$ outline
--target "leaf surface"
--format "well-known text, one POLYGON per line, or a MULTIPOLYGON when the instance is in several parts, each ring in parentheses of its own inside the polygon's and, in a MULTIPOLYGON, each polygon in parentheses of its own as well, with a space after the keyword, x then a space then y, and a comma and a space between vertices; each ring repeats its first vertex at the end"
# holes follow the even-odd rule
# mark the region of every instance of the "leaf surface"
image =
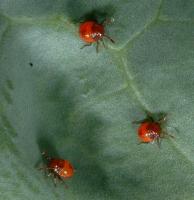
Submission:
POLYGON ((137 1, 113 0, 96 1, 34 0, 1 0, 0 5, 0 134, 1 179, 0 184, 1 199, 12 200, 35 199, 39 200, 54 199, 92 199, 96 200, 119 199, 149 200, 151 199, 192 200, 194 193, 194 177, 193 173, 194 155, 193 137, 194 97, 194 26, 193 1, 176 0, 141 0, 137 1), (145 110, 155 113, 163 112, 168 114, 167 126, 176 139, 163 140, 161 150, 155 145, 139 145, 136 131, 137 127, 131 123, 146 117, 145 110), (80 50, 83 44, 78 35, 79 20, 92 13, 96 14, 100 21, 105 16, 115 20, 106 27, 107 34, 115 40, 115 45, 106 41, 107 49, 100 48, 98 55, 93 46, 80 50), (60 157, 71 161, 76 169, 74 177, 66 181, 68 189, 62 183, 55 187, 51 178, 47 178, 37 168, 42 162, 41 153, 45 149, 52 157, 60 157))

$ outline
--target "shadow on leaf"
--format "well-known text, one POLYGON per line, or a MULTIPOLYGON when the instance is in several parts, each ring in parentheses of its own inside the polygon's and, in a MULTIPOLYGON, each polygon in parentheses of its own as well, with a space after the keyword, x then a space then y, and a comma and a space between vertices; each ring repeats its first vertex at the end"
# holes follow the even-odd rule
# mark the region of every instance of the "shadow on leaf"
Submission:
POLYGON ((107 6, 96 6, 94 9, 93 6, 88 3, 87 2, 87 7, 83 2, 79 1, 73 1, 69 0, 66 5, 69 17, 74 23, 78 23, 83 22, 89 20, 93 20, 99 22, 97 23, 102 23, 104 20, 109 19, 112 17, 115 11, 115 8, 110 4, 105 5, 107 6), (89 11, 85 9, 89 7, 91 7, 90 11, 89 11))
POLYGON ((88 193, 99 193, 104 194, 109 192, 106 173, 101 165, 99 161, 100 157, 100 150, 99 146, 100 142, 100 138, 99 134, 102 128, 106 130, 106 126, 103 121, 103 118, 93 111, 86 109, 78 109, 79 100, 81 97, 80 91, 72 86, 75 84, 68 80, 62 75, 54 79, 49 76, 47 82, 41 86, 42 88, 40 93, 42 102, 41 107, 42 120, 41 127, 37 133, 37 141, 40 151, 47 151, 49 156, 57 157, 68 160, 71 162, 76 170, 74 177, 68 180, 69 187, 74 187, 78 190, 80 194, 85 195, 85 191, 89 189, 88 193))

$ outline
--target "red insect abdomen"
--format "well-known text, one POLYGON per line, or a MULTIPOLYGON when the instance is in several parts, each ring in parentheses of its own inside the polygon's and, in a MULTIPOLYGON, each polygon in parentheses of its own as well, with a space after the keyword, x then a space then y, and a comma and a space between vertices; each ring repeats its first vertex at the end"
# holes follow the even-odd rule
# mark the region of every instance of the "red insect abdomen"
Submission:
POLYGON ((87 21, 85 22, 81 24, 80 23, 79 32, 80 38, 84 41, 88 43, 92 43, 95 42, 100 39, 104 36, 104 31, 105 33, 103 25, 96 23, 98 22, 92 21, 87 21))
POLYGON ((156 135, 158 135, 159 137, 161 130, 161 128, 159 123, 155 122, 143 122, 140 126, 138 130, 138 135, 141 141, 144 142, 151 142, 155 139, 153 137, 149 137, 149 134, 156 135))
POLYGON ((60 176, 64 178, 68 178, 72 176, 73 176, 74 172, 73 166, 71 164, 68 160, 56 159, 51 159, 48 165, 48 168, 52 169, 60 176))

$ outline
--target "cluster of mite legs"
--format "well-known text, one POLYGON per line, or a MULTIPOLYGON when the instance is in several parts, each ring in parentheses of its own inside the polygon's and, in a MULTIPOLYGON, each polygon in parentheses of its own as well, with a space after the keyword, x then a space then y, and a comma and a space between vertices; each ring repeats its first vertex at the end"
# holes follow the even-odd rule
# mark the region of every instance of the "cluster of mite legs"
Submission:
MULTIPOLYGON (((161 139, 166 138, 174 138, 172 135, 168 134, 166 130, 163 127, 163 125, 166 121, 166 115, 162 116, 160 119, 156 120, 152 117, 151 113, 147 112, 147 116, 144 120, 132 122, 138 124, 139 124, 138 131, 138 135, 140 142, 139 144, 144 143, 148 144, 149 143, 157 143, 158 147, 160 147, 161 141, 161 139)), ((100 24, 95 21, 90 20, 84 22, 80 24, 79 31, 80 38, 86 43, 82 48, 87 47, 85 46, 90 46, 94 43, 96 43, 96 51, 98 52, 100 42, 102 43, 105 48, 104 40, 102 39, 106 38, 108 39, 113 43, 115 42, 112 38, 105 34, 105 25, 110 22, 107 20, 100 24)), ((75 171, 72 164, 67 160, 56 158, 52 158, 47 155, 46 152, 42 152, 42 154, 46 160, 47 165, 38 169, 40 169, 45 171, 48 176, 53 176, 55 185, 56 185, 57 180, 63 181, 64 180, 73 176, 75 171)))

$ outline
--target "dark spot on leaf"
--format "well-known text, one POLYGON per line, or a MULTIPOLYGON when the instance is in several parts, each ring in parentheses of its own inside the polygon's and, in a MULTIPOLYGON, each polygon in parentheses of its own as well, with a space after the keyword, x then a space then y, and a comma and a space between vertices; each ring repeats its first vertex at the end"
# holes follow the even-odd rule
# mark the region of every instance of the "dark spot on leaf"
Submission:
POLYGON ((31 62, 28 64, 32 67, 33 67, 33 63, 31 62))

